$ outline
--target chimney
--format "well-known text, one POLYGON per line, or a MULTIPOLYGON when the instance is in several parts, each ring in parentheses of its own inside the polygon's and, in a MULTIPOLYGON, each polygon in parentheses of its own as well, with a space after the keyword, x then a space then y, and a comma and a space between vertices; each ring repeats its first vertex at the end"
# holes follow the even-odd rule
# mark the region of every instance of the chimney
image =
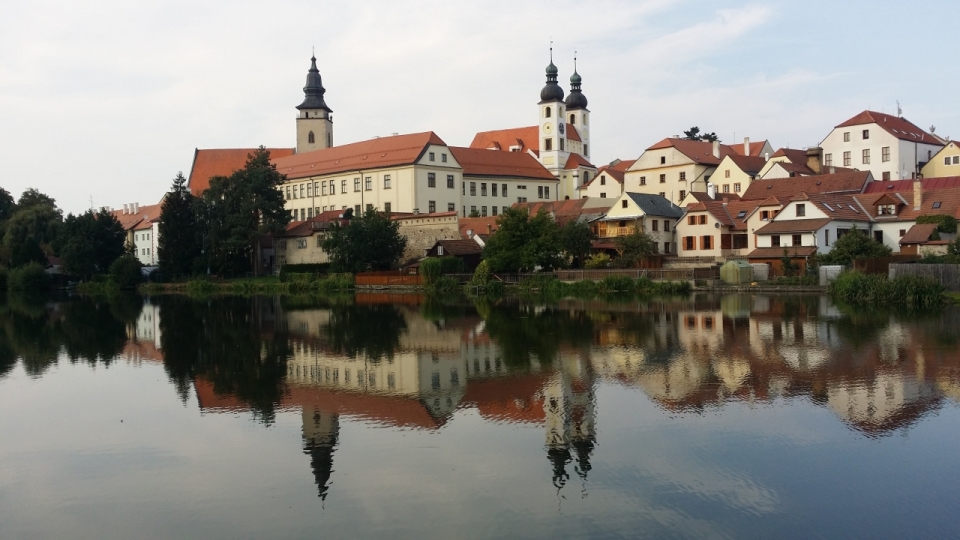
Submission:
POLYGON ((139 203, 134 203, 132 204, 133 208, 133 214, 138 214, 139 212, 139 203))
POLYGON ((749 156, 751 155, 750 150, 750 141, 749 137, 744 137, 744 143, 743 141, 744 151, 744 155, 749 156))
POLYGON ((492 234, 492 224, 487 224, 487 232, 488 234, 492 234))
POLYGON ((716 198, 716 186, 712 183, 707 183, 707 193, 710 199, 713 200, 716 198))
POLYGON ((823 149, 819 147, 808 148, 806 152, 806 166, 812 170, 816 174, 821 174, 822 150, 823 149))
POLYGON ((713 157, 719 159, 720 157, 720 145, 719 141, 713 141, 712 144, 712 151, 713 157))
POLYGON ((768 161, 770 156, 769 152, 768 152, 764 154, 764 157, 765 161, 768 161))
POLYGON ((128 214, 128 204, 124 203, 123 205, 123 209, 122 214, 124 215, 128 214))
POLYGON ((922 183, 919 179, 913 182, 913 185, 914 211, 919 211, 922 206, 922 183))

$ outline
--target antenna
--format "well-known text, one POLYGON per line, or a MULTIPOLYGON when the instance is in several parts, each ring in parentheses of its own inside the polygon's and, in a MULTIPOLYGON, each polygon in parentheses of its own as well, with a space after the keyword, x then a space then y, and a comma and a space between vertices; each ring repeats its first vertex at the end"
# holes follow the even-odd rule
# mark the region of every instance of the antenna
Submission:
POLYGON ((902 118, 902 109, 899 100, 896 101, 897 107, 897 116, 902 118))
POLYGON ((90 205, 90 209, 92 212, 93 208, 93 203, 92 194, 89 198, 90 205))

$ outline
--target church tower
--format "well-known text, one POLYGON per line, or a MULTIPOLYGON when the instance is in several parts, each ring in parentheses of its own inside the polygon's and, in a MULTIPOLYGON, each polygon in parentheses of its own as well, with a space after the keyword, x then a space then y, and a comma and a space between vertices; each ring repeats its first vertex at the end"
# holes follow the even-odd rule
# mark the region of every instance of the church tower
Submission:
MULTIPOLYGON (((575 55, 574 60, 575 69, 573 74, 570 78, 571 90, 565 101, 567 113, 566 120, 572 129, 576 130, 581 141, 577 152, 589 161, 589 111, 587 107, 588 102, 586 96, 582 93, 581 88, 582 78, 577 72, 575 55)), ((573 148, 568 150, 575 151, 573 148)))
POLYGON ((550 52, 550 63, 546 69, 547 82, 541 91, 539 105, 539 140, 540 160, 543 166, 555 174, 559 175, 559 171, 565 166, 568 155, 566 136, 564 92, 558 83, 558 70, 552 60, 552 46, 550 52))
POLYGON ((332 111, 325 103, 323 97, 325 93, 314 55, 311 59, 311 65, 306 80, 306 85, 303 89, 305 96, 304 101, 296 107, 299 111, 297 122, 297 139, 296 150, 298 154, 315 150, 333 147, 333 140, 332 111))

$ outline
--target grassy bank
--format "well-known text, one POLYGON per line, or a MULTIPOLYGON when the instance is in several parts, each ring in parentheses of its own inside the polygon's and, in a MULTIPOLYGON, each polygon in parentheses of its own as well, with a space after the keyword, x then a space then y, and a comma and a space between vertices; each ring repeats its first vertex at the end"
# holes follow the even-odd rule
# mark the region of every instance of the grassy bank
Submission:
POLYGON ((899 276, 891 280, 883 275, 870 275, 857 272, 845 272, 828 285, 828 293, 836 300, 855 305, 904 308, 909 309, 924 309, 942 305, 947 299, 942 285, 935 280, 914 276, 899 276))
POLYGON ((354 286, 354 277, 349 274, 334 274, 317 276, 313 274, 290 274, 285 282, 276 277, 245 278, 234 280, 217 280, 201 278, 183 282, 157 284, 153 283, 140 285, 139 291, 144 294, 177 293, 201 296, 205 295, 224 294, 252 295, 256 294, 283 295, 332 294, 352 290, 354 286))
POLYGON ((692 291, 691 283, 684 281, 653 281, 645 277, 637 279, 624 276, 610 276, 598 281, 586 280, 574 282, 563 282, 553 276, 545 275, 524 282, 518 285, 507 286, 498 281, 492 281, 481 287, 474 286, 467 289, 473 292, 478 292, 491 296, 497 296, 510 292, 525 294, 533 293, 550 297, 576 297, 585 298, 608 295, 648 295, 652 296, 669 295, 686 295, 692 291))

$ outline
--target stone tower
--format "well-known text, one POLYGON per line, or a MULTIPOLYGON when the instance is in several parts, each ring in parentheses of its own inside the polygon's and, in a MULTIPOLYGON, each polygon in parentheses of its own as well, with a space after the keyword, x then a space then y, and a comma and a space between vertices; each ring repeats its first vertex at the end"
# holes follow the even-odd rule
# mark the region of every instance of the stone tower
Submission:
POLYGON ((333 147, 333 140, 332 111, 326 104, 323 97, 325 92, 316 63, 316 57, 311 57, 311 64, 303 90, 305 95, 304 101, 296 107, 299 112, 297 119, 297 137, 296 152, 301 153, 333 147))

